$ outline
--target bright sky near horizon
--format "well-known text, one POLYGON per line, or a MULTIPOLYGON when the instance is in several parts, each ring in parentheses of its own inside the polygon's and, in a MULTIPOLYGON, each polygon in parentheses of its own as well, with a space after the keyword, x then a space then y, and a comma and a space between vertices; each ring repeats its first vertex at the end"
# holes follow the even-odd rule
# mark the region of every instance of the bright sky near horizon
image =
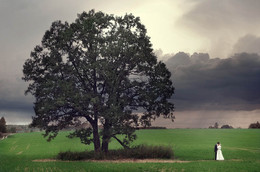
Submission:
MULTIPOLYGON (((51 0, 0 0, 0 116, 5 116, 8 123, 29 123, 33 114, 33 97, 23 95, 28 84, 21 80, 23 64, 35 46, 40 43, 44 33, 50 26, 52 22, 58 20, 72 22, 76 19, 78 13, 91 10, 102 11, 109 14, 122 15, 129 13, 140 17, 142 22, 146 27, 155 51, 159 59, 164 61, 170 69, 176 90, 175 96, 176 112, 176 126, 181 127, 189 127, 190 123, 185 123, 185 118, 179 117, 182 122, 178 123, 178 114, 191 114, 193 118, 199 119, 198 111, 202 111, 207 119, 207 112, 213 114, 208 118, 217 117, 211 121, 205 121, 204 127, 219 117, 216 112, 217 107, 221 110, 221 120, 226 119, 226 123, 234 122, 235 115, 228 115, 230 111, 242 115, 240 121, 243 122, 244 118, 251 119, 247 122, 256 122, 260 117, 256 115, 260 108, 260 92, 258 88, 260 84, 260 12, 260 1, 252 0, 199 0, 133 0, 129 1, 119 0, 51 0), (248 53, 234 56, 234 53, 248 53), (195 52, 204 54, 191 55, 195 52), (253 55, 249 53, 257 53, 259 55, 253 55)), ((201 122, 197 122, 193 127, 202 127, 201 122)))

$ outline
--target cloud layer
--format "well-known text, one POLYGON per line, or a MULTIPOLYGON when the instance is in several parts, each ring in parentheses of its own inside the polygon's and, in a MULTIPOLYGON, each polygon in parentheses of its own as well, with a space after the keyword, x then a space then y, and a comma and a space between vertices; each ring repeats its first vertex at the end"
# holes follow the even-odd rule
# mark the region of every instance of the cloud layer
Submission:
POLYGON ((22 74, 22 67, 34 46, 39 44, 44 33, 50 26, 53 21, 58 20, 71 22, 75 20, 77 14, 94 8, 110 14, 123 15, 128 12, 140 17, 143 23, 147 28, 148 33, 155 48, 160 48, 167 53, 174 53, 181 51, 192 53, 196 51, 210 53, 211 59, 208 54, 196 54, 190 55, 183 53, 163 55, 162 51, 157 52, 166 63, 172 73, 176 91, 174 98, 177 111, 182 110, 207 109, 211 110, 228 109, 235 110, 242 109, 246 110, 259 109, 259 78, 259 55, 253 54, 245 54, 241 52, 256 53, 260 54, 260 1, 252 0, 199 0, 179 0, 173 1, 169 0, 161 1, 157 0, 147 1, 139 1, 135 0, 122 3, 118 0, 111 1, 79 0, 75 1, 69 0, 44 1, 36 0, 21 0, 17 1, 3 0, 0 4, 0 87, 0 116, 5 115, 8 122, 30 121, 33 114, 33 97, 24 95, 24 91, 28 85, 21 80, 22 74), (236 53, 241 53, 227 59, 222 59, 236 53))
POLYGON ((256 53, 260 54, 260 37, 254 36, 256 35, 249 34, 247 35, 246 35, 240 38, 234 46, 233 49, 233 53, 238 53, 245 52, 252 53, 256 53))
POLYGON ((250 34, 259 36, 260 23, 258 22, 260 19, 260 1, 254 0, 228 0, 230 1, 222 0, 202 0, 198 1, 194 0, 188 0, 182 5, 191 6, 190 10, 185 13, 182 17, 180 17, 176 23, 179 27, 187 31, 196 35, 198 39, 203 40, 200 51, 207 52, 211 55, 212 58, 218 57, 221 58, 225 58, 231 55, 234 44, 238 41, 239 37, 240 38, 250 34))
POLYGON ((236 54, 230 58, 224 59, 214 58, 216 59, 210 59, 208 54, 198 53, 191 55, 181 52, 166 60, 167 66, 172 73, 172 79, 176 89, 176 93, 174 97, 174 101, 176 105, 176 110, 198 110, 202 109, 215 110, 251 110, 260 108, 260 92, 259 88, 260 84, 260 56, 257 54, 250 54, 246 53, 236 54))

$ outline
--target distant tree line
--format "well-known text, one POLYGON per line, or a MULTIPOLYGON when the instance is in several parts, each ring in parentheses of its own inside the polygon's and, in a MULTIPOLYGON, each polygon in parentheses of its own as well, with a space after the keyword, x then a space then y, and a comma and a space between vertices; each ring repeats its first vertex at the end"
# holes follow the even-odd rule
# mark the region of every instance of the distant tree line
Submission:
POLYGON ((215 126, 209 126, 210 129, 218 129, 219 128, 219 124, 217 122, 213 125, 215 126))
MULTIPOLYGON (((249 125, 249 129, 260 129, 260 123, 257 121, 256 123, 252 123, 249 125)), ((222 129, 232 129, 234 128, 230 125, 224 124, 226 125, 222 125, 221 128, 222 129)), ((216 122, 213 126, 209 126, 210 129, 218 129, 219 128, 219 124, 216 122)))
MULTIPOLYGON (((223 129, 232 129, 234 128, 230 125, 226 124, 224 125, 223 125, 219 128, 223 129)), ((210 129, 218 129, 219 127, 219 124, 217 122, 213 125, 215 126, 209 126, 210 129)))
POLYGON ((249 125, 249 128, 254 129, 260 129, 260 123, 258 121, 255 123, 253 123, 249 125))
POLYGON ((149 127, 136 127, 137 130, 144 129, 168 129, 165 127, 155 126, 151 126, 149 127))
POLYGON ((230 125, 225 124, 227 125, 222 125, 221 129, 232 129, 234 128, 230 125))

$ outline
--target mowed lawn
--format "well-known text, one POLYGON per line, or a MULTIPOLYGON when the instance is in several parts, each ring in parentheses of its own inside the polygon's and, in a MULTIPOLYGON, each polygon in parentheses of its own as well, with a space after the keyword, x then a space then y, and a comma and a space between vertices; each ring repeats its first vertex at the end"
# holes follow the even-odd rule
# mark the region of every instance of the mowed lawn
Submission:
MULTIPOLYGON (((176 159, 189 162, 183 163, 130 163, 92 162, 81 161, 79 162, 64 162, 60 161, 52 162, 35 162, 32 160, 54 158, 61 151, 76 151, 93 150, 93 145, 87 146, 80 143, 79 139, 70 139, 65 136, 70 132, 61 132, 53 141, 48 142, 42 137, 42 133, 20 133, 10 136, 6 139, 0 141, 0 172, 25 171, 86 171, 173 171, 235 171, 260 171, 260 130, 246 129, 160 129, 156 130, 137 130, 138 139, 132 144, 164 145, 173 147, 176 159), (214 161, 214 144, 219 140, 222 144, 222 151, 226 161, 214 161)), ((121 148, 119 144, 112 140, 109 149, 116 149, 121 148)))

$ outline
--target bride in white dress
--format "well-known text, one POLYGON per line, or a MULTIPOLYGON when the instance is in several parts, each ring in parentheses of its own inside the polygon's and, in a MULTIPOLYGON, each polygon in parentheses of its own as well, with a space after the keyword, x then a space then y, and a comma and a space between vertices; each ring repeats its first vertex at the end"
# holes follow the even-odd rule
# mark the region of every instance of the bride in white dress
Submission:
POLYGON ((224 160, 224 158, 222 154, 221 148, 221 144, 219 144, 221 143, 217 144, 217 153, 216 160, 224 160))

